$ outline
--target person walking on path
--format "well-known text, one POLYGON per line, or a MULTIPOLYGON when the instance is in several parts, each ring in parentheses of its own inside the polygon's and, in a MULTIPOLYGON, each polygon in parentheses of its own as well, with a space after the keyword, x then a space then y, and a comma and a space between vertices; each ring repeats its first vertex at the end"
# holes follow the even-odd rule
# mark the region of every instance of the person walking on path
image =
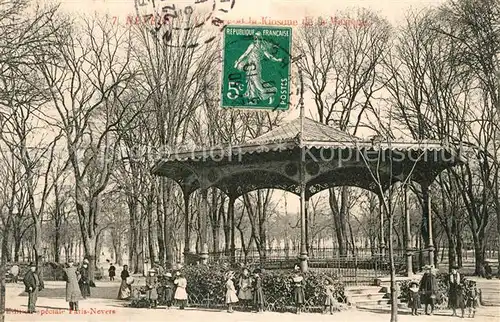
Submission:
POLYGON ((237 303, 238 302, 238 298, 236 294, 235 286, 233 281, 234 275, 234 271, 230 271, 226 273, 226 284, 225 282, 226 290, 226 303, 228 308, 227 311, 229 313, 233 313, 233 304, 237 303))
POLYGON ((452 316, 457 316, 456 310, 459 308, 461 309, 461 316, 463 319, 464 315, 465 305, 463 296, 462 292, 462 288, 461 284, 462 282, 460 273, 458 271, 458 267, 454 266, 449 276, 449 306, 453 311, 452 316))
POLYGON ((436 277, 432 271, 432 268, 429 264, 424 267, 425 272, 420 282, 419 290, 422 295, 422 302, 425 307, 425 315, 432 315, 434 310, 437 288, 437 282, 436 277), (429 309, 428 311, 429 305, 431 309, 429 313, 429 309))
POLYGON ((119 290, 118 299, 121 300, 125 300, 130 298, 131 294, 131 287, 127 281, 127 280, 130 276, 127 265, 124 265, 121 274, 121 282, 119 290))
POLYGON ((262 271, 258 268, 253 271, 254 277, 252 280, 253 298, 254 305, 255 311, 260 313, 264 311, 264 307, 265 301, 262 284, 262 279, 260 275, 262 271))
POLYGON ((296 307, 296 314, 300 314, 302 309, 302 307, 305 302, 305 294, 304 290, 305 286, 305 281, 303 275, 301 274, 299 265, 295 265, 294 269, 294 273, 292 279, 293 287, 294 291, 294 300, 296 307))
POLYGON ((84 260, 84 262, 82 266, 79 271, 80 278, 79 281, 79 286, 83 299, 89 298, 91 294, 90 291, 90 283, 89 264, 87 260, 84 260))
POLYGON ((110 281, 114 281, 114 278, 116 274, 116 269, 112 262, 109 267, 108 272, 110 281))
POLYGON ((177 286, 175 291, 174 298, 179 304, 179 309, 184 310, 185 307, 188 299, 188 295, 186 291, 187 285, 187 281, 186 279, 180 271, 179 270, 176 274, 176 278, 173 283, 177 286))
POLYGON ((238 285, 239 289, 238 295, 239 301, 240 299, 244 306, 246 308, 251 301, 253 300, 252 289, 252 279, 249 273, 248 269, 244 268, 242 274, 239 279, 238 285))
POLYGON ((32 314, 36 312, 36 304, 38 296, 38 292, 43 289, 43 282, 40 276, 39 272, 35 263, 30 263, 30 268, 23 278, 23 282, 25 286, 25 290, 28 294, 28 313, 32 314))
POLYGON ((79 311, 78 302, 81 298, 81 293, 78 282, 78 274, 77 267, 75 267, 73 262, 70 258, 65 268, 63 269, 65 274, 64 278, 66 282, 66 302, 69 302, 69 307, 70 311, 79 311))

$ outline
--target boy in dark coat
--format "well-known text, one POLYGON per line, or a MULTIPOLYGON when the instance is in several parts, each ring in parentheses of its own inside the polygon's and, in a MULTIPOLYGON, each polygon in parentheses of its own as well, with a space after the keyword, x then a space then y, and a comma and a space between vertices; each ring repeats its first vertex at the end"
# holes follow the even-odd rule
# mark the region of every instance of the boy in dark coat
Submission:
POLYGON ((43 282, 38 271, 35 263, 30 263, 30 269, 25 275, 23 281, 25 286, 25 290, 28 294, 28 313, 35 313, 36 303, 39 291, 43 290, 43 282))

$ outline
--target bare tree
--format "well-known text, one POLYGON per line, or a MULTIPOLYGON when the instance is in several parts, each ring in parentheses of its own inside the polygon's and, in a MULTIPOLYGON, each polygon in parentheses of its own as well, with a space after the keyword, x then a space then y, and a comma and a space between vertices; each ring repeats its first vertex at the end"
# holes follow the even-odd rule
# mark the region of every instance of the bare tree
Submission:
MULTIPOLYGON (((58 30, 57 36, 52 45, 37 56, 36 65, 46 87, 50 89, 48 96, 56 114, 47 117, 55 128, 59 128, 63 134, 67 156, 67 165, 71 172, 74 183, 74 196, 85 253, 91 262, 90 275, 93 280, 96 257, 95 252, 101 204, 101 195, 107 187, 116 157, 121 135, 117 130, 117 123, 126 123, 122 118, 133 119, 135 115, 127 113, 129 105, 135 102, 127 95, 135 79, 135 73, 130 63, 131 55, 131 32, 113 26, 110 21, 100 17, 84 18, 81 26, 73 22, 63 29, 58 30)), ((59 16, 55 21, 67 18, 59 16)))
MULTIPOLYGON (((320 24, 304 27, 300 30, 296 50, 297 54, 302 57, 297 63, 305 76, 307 89, 312 94, 316 107, 314 115, 322 123, 334 126, 355 136, 359 126, 370 126, 362 123, 363 116, 368 112, 373 110, 374 94, 378 92, 382 87, 377 80, 376 76, 383 58, 387 54, 389 46, 390 26, 387 21, 368 11, 360 10, 354 14, 346 13, 341 15, 349 21, 356 20, 360 22, 359 26, 332 24, 320 24)), ((346 254, 348 241, 348 200, 349 190, 344 187, 339 189, 330 189, 330 202, 340 254, 346 254)))

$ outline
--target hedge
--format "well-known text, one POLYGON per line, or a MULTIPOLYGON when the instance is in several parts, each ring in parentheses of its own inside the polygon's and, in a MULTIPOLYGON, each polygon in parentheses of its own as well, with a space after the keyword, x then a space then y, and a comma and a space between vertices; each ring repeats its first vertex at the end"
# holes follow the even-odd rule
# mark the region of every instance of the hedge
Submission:
MULTIPOLYGON (((194 307, 221 308, 225 307, 225 297, 226 291, 225 284, 226 280, 224 276, 228 269, 225 265, 198 265, 196 266, 185 266, 182 271, 188 282, 187 290, 189 299, 188 302, 189 306, 194 307)), ((282 312, 293 311, 295 306, 293 299, 293 287, 291 279, 292 271, 268 271, 264 270, 261 274, 264 294, 266 301, 266 309, 270 311, 282 312)), ((303 311, 318 312, 322 310, 325 302, 325 295, 324 282, 326 277, 330 278, 334 281, 335 291, 334 295, 339 302, 345 302, 344 287, 343 283, 332 273, 320 273, 311 271, 304 274, 306 284, 305 289, 306 303, 303 311)), ((134 299, 130 305, 134 307, 145 307, 144 299, 134 299)), ((239 272, 235 278, 235 282, 236 288, 239 278, 239 272)))

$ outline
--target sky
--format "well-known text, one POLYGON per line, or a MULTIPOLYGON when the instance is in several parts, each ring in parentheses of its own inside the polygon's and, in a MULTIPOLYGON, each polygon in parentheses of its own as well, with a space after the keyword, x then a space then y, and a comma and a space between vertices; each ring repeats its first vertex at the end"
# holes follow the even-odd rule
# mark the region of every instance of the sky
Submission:
MULTIPOLYGON (((225 15, 224 20, 253 19, 261 22, 263 17, 276 20, 296 20, 301 21, 306 17, 318 17, 329 18, 335 16, 335 12, 357 8, 365 8, 370 9, 385 18, 394 25, 398 25, 405 17, 405 13, 409 10, 417 10, 440 5, 445 0, 351 0, 347 1, 329 0, 235 0, 235 6, 225 15)), ((110 19, 115 19, 123 23, 128 15, 136 15, 135 0, 62 0, 62 9, 71 13, 91 13, 96 12, 109 15, 110 19)), ((275 200, 281 204, 277 209, 284 210, 284 205, 287 204, 288 211, 297 212, 299 203, 298 197, 291 194, 286 194, 287 203, 283 201, 284 192, 275 190, 275 200)), ((161 6, 174 4, 178 9, 193 4, 196 0, 173 0, 161 1, 155 0, 161 6)), ((208 0, 207 3, 194 5, 202 11, 210 9, 212 0, 208 0)), ((292 111, 288 114, 287 119, 298 117, 298 111, 292 111)), ((226 8, 227 4, 217 1, 217 8, 221 7, 226 8)), ((306 96, 306 116, 308 116, 307 109, 307 93, 306 96)), ((326 195, 326 190, 319 195, 326 195)))
MULTIPOLYGON (((235 0, 235 4, 232 10, 228 14, 228 19, 237 19, 249 17, 259 19, 263 16, 268 16, 274 19, 302 19, 307 16, 329 16, 334 15, 337 10, 345 10, 351 8, 362 7, 371 9, 385 17, 391 22, 396 23, 404 16, 404 12, 411 8, 419 9, 429 6, 436 6, 443 2, 443 0, 351 0, 347 1, 329 0, 235 0)), ((109 14, 115 16, 126 17, 126 14, 135 13, 134 0, 62 0, 64 9, 75 12, 89 12, 96 11, 109 14)), ((160 5, 173 4, 180 7, 193 4, 195 0, 170 0, 168 1, 159 1, 160 5)), ((195 6, 206 6, 206 4, 199 4, 195 6)), ((216 0, 220 5, 220 0, 216 0)))

